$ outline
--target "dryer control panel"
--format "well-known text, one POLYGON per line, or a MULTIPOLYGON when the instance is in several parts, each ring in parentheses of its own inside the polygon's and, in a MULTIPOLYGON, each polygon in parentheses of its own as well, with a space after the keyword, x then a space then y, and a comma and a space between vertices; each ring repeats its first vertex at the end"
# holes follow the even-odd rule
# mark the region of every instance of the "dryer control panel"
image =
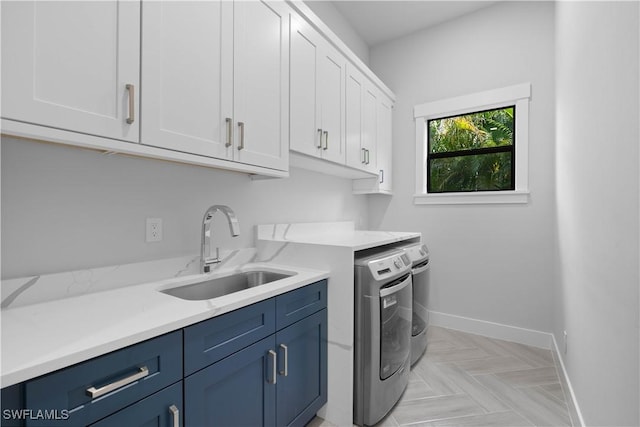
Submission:
POLYGON ((406 254, 402 253, 398 253, 372 260, 368 264, 371 274, 376 281, 386 280, 410 271, 411 262, 406 254))
POLYGON ((429 259, 429 252, 427 246, 423 244, 419 243, 414 245, 408 246, 403 248, 406 254, 410 260, 413 265, 419 264, 429 259))

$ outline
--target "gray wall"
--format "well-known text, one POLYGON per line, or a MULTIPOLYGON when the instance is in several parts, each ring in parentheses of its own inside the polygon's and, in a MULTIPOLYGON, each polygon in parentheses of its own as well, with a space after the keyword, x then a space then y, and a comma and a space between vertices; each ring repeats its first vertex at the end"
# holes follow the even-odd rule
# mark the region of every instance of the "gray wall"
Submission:
POLYGON ((551 331, 555 256, 554 231, 554 5, 549 2, 515 2, 496 5, 371 49, 371 69, 396 93, 397 101, 393 114, 393 165, 394 197, 372 197, 369 202, 371 228, 420 231, 432 254, 432 282, 430 309, 451 314, 543 331, 551 331), (413 107, 417 104, 517 84, 531 81, 529 160, 530 203, 523 205, 415 206, 412 199, 415 188, 415 137, 413 107))
POLYGON ((568 352, 563 357, 587 425, 639 425, 639 296, 639 142, 640 137, 639 78, 639 28, 639 2, 558 2, 556 23, 557 39, 557 206, 559 251, 558 268, 560 285, 557 289, 556 339, 560 344, 563 330, 568 332, 568 352))
POLYGON ((367 228, 366 196, 352 196, 351 181, 292 168, 290 178, 252 181, 248 175, 161 161, 115 155, 109 156, 93 151, 58 145, 3 138, 1 144, 1 185, 2 279, 134 262, 199 253, 202 215, 211 204, 228 204, 238 214, 242 235, 232 240, 223 215, 215 218, 214 239, 224 248, 254 247, 254 225, 263 223, 352 220, 361 228, 367 228), (145 243, 145 221, 147 217, 161 217, 163 221, 164 241, 155 243, 145 243))
POLYGON ((305 0, 304 3, 351 49, 365 64, 369 65, 370 54, 369 53, 369 47, 361 37, 332 3, 331 1, 323 0, 305 0))

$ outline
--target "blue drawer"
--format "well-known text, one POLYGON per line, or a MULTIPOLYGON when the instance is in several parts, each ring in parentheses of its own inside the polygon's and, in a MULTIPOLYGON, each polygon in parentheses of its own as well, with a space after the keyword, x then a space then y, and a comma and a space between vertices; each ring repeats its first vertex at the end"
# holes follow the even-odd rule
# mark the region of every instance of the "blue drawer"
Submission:
POLYGON ((25 387, 25 407, 35 412, 26 422, 26 426, 85 426, 110 414, 182 379, 182 331, 178 331, 137 344, 26 382, 25 387))
POLYGON ((179 382, 136 403, 91 425, 91 427, 182 427, 184 416, 182 394, 183 396, 183 383, 179 382))
POLYGON ((276 328, 279 330, 292 324, 318 311, 327 307, 327 279, 323 280, 281 295, 276 297, 276 328))
POLYGON ((189 375, 238 351, 274 333, 275 329, 275 302, 272 298, 199 323, 184 329, 184 352, 185 356, 184 371, 185 376, 189 375))

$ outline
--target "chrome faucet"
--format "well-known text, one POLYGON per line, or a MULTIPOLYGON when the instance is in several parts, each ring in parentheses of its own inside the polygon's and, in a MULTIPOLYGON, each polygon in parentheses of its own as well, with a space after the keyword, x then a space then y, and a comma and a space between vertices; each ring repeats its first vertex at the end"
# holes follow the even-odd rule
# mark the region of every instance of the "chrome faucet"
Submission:
POLYGON ((227 206, 221 205, 215 205, 208 208, 203 217, 201 256, 201 273, 208 273, 210 270, 210 265, 222 262, 219 257, 219 248, 216 248, 216 256, 211 258, 211 224, 214 214, 218 211, 222 212, 227 217, 229 224, 231 234, 234 238, 239 235, 239 222, 233 210, 227 206))

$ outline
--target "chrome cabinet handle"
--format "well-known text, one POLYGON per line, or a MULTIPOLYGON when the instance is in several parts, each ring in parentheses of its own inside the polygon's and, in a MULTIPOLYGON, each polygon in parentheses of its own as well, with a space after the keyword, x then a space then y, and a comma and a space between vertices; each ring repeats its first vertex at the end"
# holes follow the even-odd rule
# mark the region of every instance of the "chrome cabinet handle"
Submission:
POLYGON ((97 398, 119 388, 132 383, 136 381, 149 375, 149 371, 146 366, 142 366, 137 373, 114 382, 99 388, 91 387, 86 390, 86 394, 93 399, 97 398))
POLYGON ((272 381, 267 380, 269 384, 273 384, 275 385, 277 381, 277 355, 275 351, 273 350, 269 350, 268 353, 269 357, 271 357, 272 361, 272 381))
POLYGON ((380 178, 379 182, 380 184, 384 183, 384 170, 381 169, 379 174, 380 178))
POLYGON ((325 138, 325 141, 324 148, 322 149, 327 150, 328 148, 328 131, 324 131, 323 133, 325 138))
POLYGON ((318 149, 322 148, 322 140, 323 130, 319 128, 317 131, 318 131, 318 138, 319 138, 317 147, 318 149))
POLYGON ((362 158, 361 163, 366 164, 366 150, 365 148, 361 148, 362 158))
POLYGON ((244 122, 238 122, 238 125, 240 129, 240 143, 238 147, 238 150, 241 150, 245 148, 244 145, 244 122))
POLYGON ((367 164, 367 166, 370 162, 370 158, 369 156, 370 152, 367 148, 365 151, 365 155, 366 159, 365 164, 367 164))
POLYGON ((125 87, 128 93, 128 98, 129 102, 128 107, 128 116, 126 120, 126 124, 133 124, 135 119, 135 86, 132 84, 126 84, 125 87))
POLYGON ((279 374, 284 376, 288 376, 288 347, 284 344, 280 344, 280 348, 283 349, 284 353, 284 369, 280 371, 279 370, 279 374))
POLYGON ((173 420, 173 427, 180 427, 179 409, 175 406, 177 405, 171 405, 169 408, 170 413, 172 414, 173 420))
POLYGON ((233 130, 232 119, 230 118, 226 118, 225 121, 226 121, 227 129, 227 142, 225 143, 225 147, 229 147, 232 145, 233 137, 233 130))

